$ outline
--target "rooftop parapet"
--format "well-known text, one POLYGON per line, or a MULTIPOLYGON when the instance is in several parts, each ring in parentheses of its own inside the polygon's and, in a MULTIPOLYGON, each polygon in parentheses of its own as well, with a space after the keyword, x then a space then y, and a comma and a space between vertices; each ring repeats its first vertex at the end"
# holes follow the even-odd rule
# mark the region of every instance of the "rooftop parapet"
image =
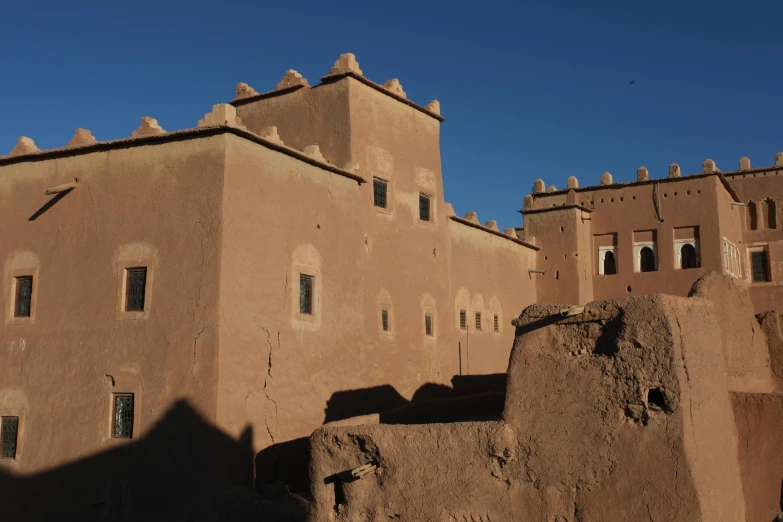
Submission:
POLYGON ((328 163, 322 154, 318 145, 307 145, 302 152, 306 155, 316 160, 324 163, 328 163))
POLYGON ((426 104, 423 108, 428 111, 434 114, 439 115, 441 114, 440 104, 438 100, 431 100, 430 102, 426 104))
POLYGON ((348 72, 363 76, 363 73, 359 66, 359 64, 354 54, 350 53, 340 54, 339 58, 335 63, 328 75, 334 75, 348 73, 348 72))
POLYGON ((709 173, 720 172, 715 163, 712 159, 709 158, 704 160, 702 167, 703 167, 703 172, 705 173, 709 173))
POLYGON ((86 145, 94 143, 98 140, 94 137, 88 129, 77 128, 74 135, 65 147, 72 147, 86 145))
POLYGON ((11 156, 21 155, 30 153, 40 151, 31 138, 23 136, 20 136, 17 143, 8 155, 11 156))
POLYGON ((775 154, 775 166, 783 166, 783 152, 779 152, 775 154))
POLYGON ((456 213, 451 203, 445 203, 445 208, 446 216, 449 217, 456 216, 456 213))
POLYGON ((157 120, 147 116, 141 118, 141 123, 139 127, 131 133, 131 137, 134 138, 147 136, 164 134, 166 131, 159 125, 157 120))
POLYGON ((532 194, 527 194, 524 199, 523 210, 532 210, 534 207, 534 198, 532 194))
POLYGON ((236 99, 240 99, 249 97, 254 96, 259 94, 257 91, 246 83, 241 82, 236 85, 236 99))
POLYGON ((549 185, 551 186, 547 187, 547 192, 556 192, 557 190, 555 186, 553 185, 549 185))
POLYGON ((681 170, 679 165, 675 163, 674 163, 669 166, 669 170, 668 177, 671 178, 677 178, 681 177, 681 170))
POLYGON ((739 163, 739 170, 750 170, 751 168, 751 163, 749 158, 745 156, 745 157, 740 158, 739 163))
POLYGON ((308 87, 309 85, 307 79, 303 77, 300 73, 290 68, 276 86, 276 90, 281 90, 296 87, 308 87))
POLYGON ((574 189, 579 187, 579 183, 577 178, 574 176, 569 176, 567 179, 567 189, 574 189))
POLYGON ((236 109, 234 106, 227 104, 218 104, 213 106, 212 111, 204 116, 204 118, 198 121, 197 127, 213 126, 220 125, 227 125, 237 127, 246 130, 246 127, 242 124, 241 120, 236 114, 236 109))
POLYGON ((538 179, 534 181, 533 188, 533 193, 541 193, 546 191, 544 182, 542 179, 538 179))
POLYGON ((646 167, 642 166, 637 169, 637 181, 645 181, 649 179, 649 173, 646 167))
POLYGON ((601 176, 600 181, 601 185, 610 185, 614 182, 613 181, 612 175, 608 172, 604 172, 601 176))
POLYGON ((504 234, 511 237, 516 238, 518 237, 515 229, 513 228, 507 228, 504 230, 504 234))
POLYGON ((499 231, 498 225, 496 220, 487 220, 484 226, 489 229, 496 231, 499 231))
POLYGON ((398 79, 391 79, 384 83, 382 86, 391 92, 403 98, 407 98, 406 94, 403 89, 398 79))
POLYGON ((471 211, 466 213, 463 219, 472 223, 474 223, 480 225, 480 222, 477 216, 476 212, 471 211))
POLYGON ((271 127, 266 127, 260 130, 258 134, 261 137, 271 142, 276 143, 281 145, 285 144, 279 135, 276 126, 269 126, 271 127))

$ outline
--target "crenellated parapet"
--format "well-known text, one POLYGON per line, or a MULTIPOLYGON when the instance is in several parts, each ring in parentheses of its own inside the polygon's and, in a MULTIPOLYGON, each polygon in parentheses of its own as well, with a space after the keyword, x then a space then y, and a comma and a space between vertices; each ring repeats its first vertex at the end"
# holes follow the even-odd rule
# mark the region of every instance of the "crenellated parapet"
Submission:
POLYGON ((309 87, 307 79, 303 77, 300 73, 292 69, 289 69, 278 83, 276 86, 275 90, 279 91, 279 90, 295 88, 296 87, 309 87))
POLYGON ((236 113, 236 109, 234 106, 227 104, 216 104, 213 107, 211 112, 206 114, 202 119, 197 122, 197 127, 201 127, 221 125, 227 125, 245 129, 245 127, 236 113))
POLYGON ((77 128, 74 135, 65 147, 73 147, 87 145, 95 143, 97 140, 88 129, 77 128))
POLYGON ((157 120, 153 118, 145 116, 146 117, 142 117, 140 126, 132 132, 131 137, 135 138, 147 136, 151 136, 163 134, 166 132, 159 124, 157 120))

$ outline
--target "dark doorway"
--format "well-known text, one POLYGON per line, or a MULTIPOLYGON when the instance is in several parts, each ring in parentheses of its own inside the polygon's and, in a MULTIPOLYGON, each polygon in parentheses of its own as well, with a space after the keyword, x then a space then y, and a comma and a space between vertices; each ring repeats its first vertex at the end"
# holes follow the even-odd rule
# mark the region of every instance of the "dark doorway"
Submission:
POLYGON ((613 275, 617 273, 617 269, 615 256, 612 251, 605 252, 603 263, 604 263, 604 275, 613 275))

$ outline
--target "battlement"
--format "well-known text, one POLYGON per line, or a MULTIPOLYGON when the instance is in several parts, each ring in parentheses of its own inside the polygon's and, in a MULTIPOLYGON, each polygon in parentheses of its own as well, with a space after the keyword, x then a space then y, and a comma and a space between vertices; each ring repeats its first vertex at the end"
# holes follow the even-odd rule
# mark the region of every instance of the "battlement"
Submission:
POLYGON ((37 147, 32 139, 24 136, 20 137, 15 147, 5 156, 0 156, 0 166, 27 161, 36 161, 116 149, 211 136, 223 133, 230 133, 244 138, 271 149, 296 158, 304 162, 352 179, 361 184, 367 181, 358 173, 359 165, 354 162, 341 167, 333 165, 326 161, 320 153, 318 145, 307 146, 301 151, 285 145, 278 135, 276 127, 267 127, 256 133, 249 131, 237 116, 235 107, 225 104, 218 104, 198 122, 196 127, 172 132, 165 131, 158 123, 156 119, 146 116, 142 118, 140 126, 132 132, 130 137, 114 140, 98 141, 88 129, 78 128, 69 142, 63 147, 43 150, 37 147))
POLYGON ((328 74, 320 79, 320 84, 311 87, 306 79, 301 74, 294 70, 288 70, 273 90, 260 93, 244 82, 237 84, 235 98, 229 103, 236 107, 269 98, 284 95, 305 88, 316 88, 323 85, 335 82, 347 77, 352 78, 372 88, 441 122, 445 121, 440 112, 440 105, 437 100, 433 100, 422 106, 409 100, 399 80, 395 78, 388 80, 382 84, 375 83, 364 76, 355 55, 347 53, 341 55, 330 70, 328 74))
MULTIPOLYGON (((545 183, 542 179, 538 179, 534 182, 531 194, 533 198, 540 198, 552 196, 562 196, 572 190, 576 192, 590 192, 600 190, 609 190, 651 183, 663 183, 688 179, 692 179, 712 175, 718 175, 735 200, 739 201, 734 190, 726 181, 726 177, 737 178, 753 177, 757 174, 773 173, 777 175, 779 171, 783 171, 783 152, 777 152, 775 156, 775 163, 771 166, 761 167, 752 169, 749 157, 742 157, 739 161, 739 166, 737 170, 724 172, 720 171, 713 160, 709 158, 704 160, 701 172, 683 176, 679 165, 674 163, 669 166, 667 178, 651 179, 647 168, 642 166, 637 169, 637 177, 636 181, 614 183, 612 175, 608 172, 604 172, 601 176, 599 185, 592 185, 580 187, 577 177, 569 176, 567 180, 567 188, 563 190, 544 190, 545 183)), ((549 189, 555 188, 551 185, 549 189)))

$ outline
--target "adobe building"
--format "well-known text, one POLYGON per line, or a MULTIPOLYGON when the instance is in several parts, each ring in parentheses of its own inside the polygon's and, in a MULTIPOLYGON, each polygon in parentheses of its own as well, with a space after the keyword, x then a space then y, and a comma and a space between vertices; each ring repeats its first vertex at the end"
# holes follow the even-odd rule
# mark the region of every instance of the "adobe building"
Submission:
MULTIPOLYGON (((426 384, 447 385, 455 375, 505 373, 515 336, 511 320, 534 303, 584 304, 595 299, 658 292, 685 295, 694 281, 711 270, 747 280, 757 312, 771 310, 780 302, 779 183, 782 155, 773 167, 722 174, 708 161, 702 174, 682 177, 675 167, 667 178, 651 181, 642 169, 637 182, 614 185, 606 174, 600 186, 582 188, 570 177, 567 191, 547 191, 539 180, 523 204, 524 228, 499 230, 495 221, 480 222, 472 211, 459 218, 444 199, 439 140, 442 118, 437 100, 422 106, 408 100, 399 80, 378 84, 364 77, 354 55, 346 54, 315 87, 295 71, 288 71, 274 90, 261 94, 242 82, 230 104, 215 105, 192 129, 169 131, 147 116, 128 138, 103 142, 81 128, 63 148, 41 150, 26 136, 0 162, 3 279, 0 384, 2 469, 20 475, 40 474, 144 438, 176 404, 187 404, 197 417, 256 455, 255 479, 259 483, 288 479, 296 466, 286 447, 307 458, 307 437, 327 420, 380 411, 387 404, 412 399, 426 384)), ((120 490, 130 495, 134 484, 121 470, 107 472, 104 485, 77 488, 68 495, 91 500, 83 505, 108 505, 120 490)), ((198 460, 200 481, 206 465, 215 485, 253 481, 235 459, 221 459, 216 448, 213 458, 198 460)))

